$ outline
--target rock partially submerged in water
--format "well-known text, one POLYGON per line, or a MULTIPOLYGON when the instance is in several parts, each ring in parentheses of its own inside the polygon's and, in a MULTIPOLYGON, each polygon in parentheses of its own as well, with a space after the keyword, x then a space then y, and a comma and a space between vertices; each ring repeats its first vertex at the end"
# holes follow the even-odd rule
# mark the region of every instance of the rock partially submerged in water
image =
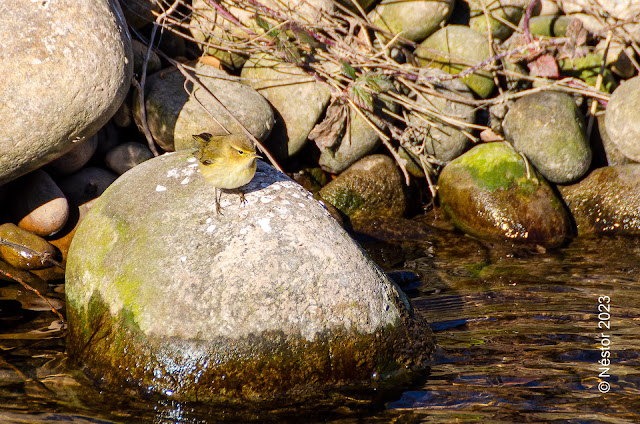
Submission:
POLYGON ((583 235, 597 233, 613 233, 640 234, 640 164, 625 164, 627 165, 610 166, 596 169, 580 182, 569 186, 559 186, 558 188, 570 210, 577 226, 578 235, 583 235))
POLYGON ((70 355, 83 365, 89 374, 112 386, 133 385, 144 391, 159 392, 180 399, 207 401, 242 398, 261 400, 287 393, 310 395, 330 387, 371 382, 374 375, 405 374, 410 368, 424 368, 433 344, 427 324, 411 316, 408 300, 306 190, 261 162, 254 180, 244 188, 247 203, 240 206, 237 194, 223 193, 221 201, 224 215, 216 215, 212 187, 201 179, 195 160, 185 151, 154 158, 128 171, 106 191, 80 225, 69 252, 66 287, 69 328, 68 348, 70 355))
POLYGON ((439 194, 441 206, 456 227, 467 233, 483 239, 534 243, 546 246, 556 246, 562 244, 569 235, 571 229, 568 213, 547 182, 537 172, 533 167, 527 167, 522 157, 505 143, 489 143, 477 146, 445 166, 439 178, 439 194))

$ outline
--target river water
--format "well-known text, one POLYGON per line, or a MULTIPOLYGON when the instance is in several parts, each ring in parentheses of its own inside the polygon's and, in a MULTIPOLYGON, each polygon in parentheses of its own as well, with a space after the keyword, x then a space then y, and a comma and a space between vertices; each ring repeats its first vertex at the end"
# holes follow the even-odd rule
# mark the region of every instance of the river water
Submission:
MULTIPOLYGON (((576 423, 640 423, 640 238, 617 236, 578 238, 563 248, 551 250, 484 244, 462 235, 433 229, 426 241, 364 242, 367 252, 405 289, 417 311, 431 323, 438 345, 429 375, 418 383, 372 404, 357 398, 349 406, 324 408, 320 405, 300 405, 285 411, 220 411, 211 406, 178 403, 160 399, 142 399, 98 391, 79 374, 68 370, 58 319, 43 302, 17 284, 0 280, 0 423, 39 423, 52 422, 91 423, 205 423, 217 421, 375 423, 527 422, 576 423)), ((48 297, 64 299, 62 286, 49 287, 48 297)))

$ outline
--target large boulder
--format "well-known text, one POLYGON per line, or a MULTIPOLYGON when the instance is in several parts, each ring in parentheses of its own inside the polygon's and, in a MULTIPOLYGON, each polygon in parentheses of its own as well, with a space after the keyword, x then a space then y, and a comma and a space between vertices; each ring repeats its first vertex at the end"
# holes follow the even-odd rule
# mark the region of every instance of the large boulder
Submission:
POLYGON ((216 213, 213 187, 205 183, 190 152, 175 152, 144 162, 120 177, 98 200, 77 231, 67 261, 66 290, 69 327, 68 349, 71 357, 82 363, 90 374, 116 386, 133 385, 142 391, 161 392, 174 398, 204 401, 243 397, 258 400, 293 391, 307 395, 329 386, 366 381, 392 373, 406 374, 408 367, 423 368, 433 345, 426 323, 411 316, 407 299, 307 191, 260 161, 255 179, 243 188, 247 203, 241 204, 236 193, 222 193, 222 216, 216 213))
POLYGON ((92 136, 110 119, 122 102, 130 85, 133 65, 130 40, 117 0, 60 0, 53 2, 0 2, 0 39, 2 43, 2 59, 0 63, 0 91, 2 98, 0 107, 0 185, 38 168, 69 150, 76 142, 92 136))

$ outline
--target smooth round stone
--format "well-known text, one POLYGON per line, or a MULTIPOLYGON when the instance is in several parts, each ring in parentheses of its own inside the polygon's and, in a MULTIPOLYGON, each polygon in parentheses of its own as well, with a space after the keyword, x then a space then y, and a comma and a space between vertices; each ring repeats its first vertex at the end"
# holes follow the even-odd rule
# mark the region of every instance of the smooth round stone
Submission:
POLYGON ((558 188, 575 221, 579 235, 609 233, 640 234, 640 164, 628 164, 599 168, 591 172, 586 178, 575 184, 567 186, 559 186, 558 188))
POLYGON ((120 388, 132 385, 144 393, 157 392, 179 399, 206 401, 241 398, 258 401, 304 392, 306 396, 331 387, 370 382, 373 374, 385 379, 389 372, 405 374, 408 359, 420 370, 432 349, 431 333, 423 321, 408 315, 408 300, 314 198, 294 181, 260 161, 254 179, 243 188, 247 203, 241 204, 237 193, 223 192, 221 198, 222 214, 217 214, 213 200, 214 188, 203 180, 192 152, 175 152, 149 160, 127 172, 102 195, 78 227, 68 255, 66 283, 69 355, 105 384, 120 388))
POLYGON ((116 126, 122 128, 128 127, 132 124, 133 120, 132 112, 131 107, 131 97, 129 96, 121 105, 114 115, 111 122, 116 126))
MULTIPOLYGON (((147 54, 148 46, 137 40, 132 40, 132 47, 134 63, 134 73, 139 76, 141 76, 142 71, 145 59, 147 54)), ((147 63, 147 70, 146 68, 147 75, 153 74, 161 69, 161 61, 158 55, 152 50, 149 57, 149 61, 147 63)), ((163 38, 166 36, 163 34, 163 38)))
POLYGON ((443 22, 450 16, 453 10, 455 2, 454 0, 416 0, 410 1, 384 0, 369 13, 369 20, 375 25, 394 34, 399 34, 404 38, 417 42, 421 42, 438 29, 443 22))
POLYGON ((611 140, 622 154, 634 161, 640 161, 640 121, 638 118, 640 115, 640 77, 634 77, 621 84, 612 94, 606 109, 605 118, 605 125, 606 131, 611 140))
POLYGON ((75 144, 95 134, 113 115, 125 97, 130 85, 133 65, 130 40, 118 2, 110 0, 60 0, 56 1, 0 2, 2 57, 0 64, 2 103, 0 112, 0 185, 41 167, 67 151, 75 144))
POLYGON ((438 179, 440 205, 444 212, 456 227, 466 233, 482 239, 532 243, 553 247, 562 244, 570 234, 571 228, 569 217, 561 201, 557 198, 549 184, 531 167, 529 173, 522 157, 505 143, 498 142, 478 145, 445 166, 438 179))
POLYGON ((98 143, 98 136, 96 135, 74 145, 69 151, 62 156, 47 164, 45 168, 50 174, 55 176, 68 175, 78 171, 88 162, 96 151, 98 143))
POLYGON ((252 87, 265 97, 277 112, 276 117, 276 125, 266 144, 268 150, 278 158, 283 159, 298 153, 306 143, 309 133, 323 113, 329 102, 331 92, 327 87, 319 83, 297 66, 277 59, 265 53, 259 53, 250 57, 244 65, 241 74, 244 83, 252 87))
MULTIPOLYGON (((244 42, 258 34, 264 34, 264 29, 256 22, 255 11, 232 4, 225 4, 226 9, 243 25, 250 30, 248 31, 236 24, 229 21, 206 0, 193 0, 192 11, 189 29, 194 39, 205 54, 212 56, 218 59, 226 66, 233 69, 239 69, 253 52, 245 54, 239 50, 244 42), (213 47, 223 45, 236 51, 228 51, 213 47)), ((260 0, 259 3, 282 16, 290 16, 292 20, 303 23, 318 24, 321 18, 321 12, 331 13, 335 7, 332 0, 260 0)), ((280 24, 262 14, 261 19, 273 26, 280 24)))
POLYGON ((529 22, 529 28, 532 35, 552 37, 564 37, 566 34, 566 30, 571 20, 571 19, 565 16, 537 16, 531 18, 529 22))
MULTIPOLYGON (((469 68, 469 64, 478 64, 490 58, 493 54, 487 45, 486 37, 466 26, 458 25, 449 25, 437 31, 419 45, 414 54, 422 67, 438 67, 451 74, 457 74, 469 68)), ((491 73, 484 71, 478 71, 463 78, 462 81, 481 98, 488 98, 495 86, 491 73)))
POLYGON ((605 124, 605 114, 601 114, 597 116, 597 121, 600 138, 602 142, 602 146, 606 157, 607 165, 611 166, 628 164, 633 163, 635 162, 624 155, 623 155, 613 142, 611 140, 606 131, 605 124))
MULTIPOLYGON (((374 108, 376 115, 363 111, 370 121, 379 128, 377 132, 366 119, 351 106, 347 106, 349 117, 349 124, 343 135, 336 146, 319 146, 321 153, 318 162, 322 169, 328 172, 336 174, 341 172, 360 159, 374 152, 379 146, 381 142, 378 132, 385 127, 378 116, 385 116, 382 107, 395 112, 398 105, 391 102, 383 102, 379 100, 374 100, 374 108)), ((387 119, 393 119, 386 115, 387 119)))
MULTIPOLYGON (((493 39, 502 41, 508 38, 514 31, 511 27, 504 23, 505 20, 516 26, 523 15, 526 8, 531 0, 495 0, 487 2, 486 0, 469 0, 470 12, 470 20, 469 24, 470 28, 480 33, 485 34, 490 30, 493 39), (487 17, 484 10, 490 15, 487 17)), ((540 10, 540 3, 538 3, 533 13, 536 16, 540 10)))
POLYGON ((55 258, 56 249, 44 239, 11 223, 0 224, 0 238, 11 243, 26 247, 28 249, 22 249, 4 244, 0 244, 0 257, 10 265, 22 270, 42 269, 53 265, 42 258, 55 258))
POLYGON ((50 176, 44 170, 37 170, 17 180, 12 185, 12 213, 20 228, 41 236, 50 236, 63 228, 69 216, 69 207, 66 197, 50 176))
MULTIPOLYGON (((243 133, 242 128, 230 117, 229 113, 236 117, 257 139, 264 140, 270 134, 275 122, 274 113, 269 103, 254 89, 237 81, 225 72, 198 61, 195 67, 197 79, 214 94, 227 110, 202 89, 197 89, 197 99, 189 96, 184 90, 185 78, 177 69, 167 69, 149 76, 147 80, 145 101, 148 126, 156 142, 166 151, 183 150, 198 147, 198 143, 191 136, 205 132, 215 135, 227 134, 227 130, 231 133, 243 133), (213 115, 204 110, 203 106, 213 115)), ((139 96, 134 95, 133 110, 137 125, 141 128, 139 96)), ((192 83, 187 83, 188 90, 193 90, 192 83)))
MULTIPOLYGON (((447 162, 457 157, 471 146, 471 140, 462 132, 462 128, 448 124, 444 120, 449 119, 455 122, 475 123, 475 106, 428 94, 423 94, 418 96, 416 103, 427 111, 411 113, 409 117, 409 126, 412 136, 412 144, 424 147, 425 154, 431 155, 442 161, 447 162), (435 122, 439 125, 433 125, 428 122, 435 122)), ((432 84, 435 91, 451 96, 457 95, 470 100, 474 100, 473 92, 460 80, 447 80, 449 81, 433 82, 432 84)), ((444 71, 432 67, 425 75, 433 77, 447 75, 444 71)))
POLYGON ((503 122, 503 129, 508 140, 512 142, 515 149, 525 155, 528 159, 547 180, 557 183, 566 183, 574 181, 584 175, 590 167, 592 155, 589 143, 586 137, 582 116, 571 96, 565 93, 549 91, 543 91, 522 97, 511 107, 503 122))
POLYGON ((393 159, 385 155, 376 154, 365 157, 352 165, 335 179, 320 190, 320 195, 322 199, 333 205, 343 213, 352 219, 375 216, 398 217, 403 215, 406 209, 406 201, 402 176, 393 159))
POLYGON ((81 206, 85 205, 98 197, 116 180, 118 176, 112 172, 101 168, 93 167, 85 168, 74 174, 60 179, 56 182, 66 196, 70 204, 74 206, 81 206))
POLYGON ((105 158, 105 162, 110 169, 119 175, 120 175, 137 165, 149 159, 153 158, 153 154, 146 145, 135 142, 129 142, 117 146, 108 152, 105 158))

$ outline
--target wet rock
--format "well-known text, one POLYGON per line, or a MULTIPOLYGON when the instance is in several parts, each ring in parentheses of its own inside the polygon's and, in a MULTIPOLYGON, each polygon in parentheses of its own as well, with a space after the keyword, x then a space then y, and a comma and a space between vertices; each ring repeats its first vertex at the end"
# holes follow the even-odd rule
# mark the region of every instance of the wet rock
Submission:
POLYGON ((605 124, 606 132, 613 143, 623 155, 634 161, 640 161, 640 120, 637 119, 640 114, 640 77, 633 77, 622 84, 612 93, 605 115, 605 124))
POLYGON ((105 163, 111 170, 120 175, 137 165, 149 159, 153 158, 153 154, 146 145, 135 142, 129 142, 117 146, 108 152, 105 158, 105 163))
POLYGON ((70 150, 62 156, 47 164, 45 168, 50 174, 55 176, 68 175, 78 171, 80 169, 89 161, 97 149, 98 141, 98 136, 95 135, 83 141, 78 143, 70 150))
MULTIPOLYGON (((414 53, 422 67, 438 67, 451 74, 457 74, 467 69, 470 63, 475 64, 482 62, 491 57, 492 53, 488 47, 486 37, 468 27, 460 25, 449 25, 437 31, 418 46, 414 53)), ((491 73, 484 71, 479 71, 461 79, 469 88, 482 98, 489 97, 495 86, 491 73)))
MULTIPOLYGON (((224 127, 231 133, 244 133, 241 128, 229 115, 230 111, 256 138, 263 140, 268 136, 274 124, 274 116, 272 108, 266 100, 252 88, 239 82, 224 72, 199 61, 195 66, 197 79, 206 87, 227 107, 229 113, 201 88, 197 90, 196 99, 188 96, 184 89, 185 78, 177 69, 168 69, 149 76, 147 80, 145 100, 148 125, 152 135, 158 144, 166 151, 187 149, 197 147, 197 143, 192 139, 192 135, 206 132, 216 135, 227 134, 224 127), (201 104, 212 114, 213 118, 204 110, 201 104)), ((133 111, 137 125, 141 128, 139 96, 134 96, 133 111)), ((193 84, 189 82, 186 86, 188 91, 193 91, 193 84)))
POLYGON ((63 193, 50 176, 44 170, 37 170, 15 181, 12 185, 12 199, 11 203, 13 216, 21 228, 41 236, 49 236, 61 230, 67 221, 69 213, 69 205, 63 193))
POLYGON ((312 394, 322 387, 369 381, 373 372, 383 377, 390 371, 405 373, 408 359, 420 369, 432 348, 430 331, 407 314, 408 300, 366 256, 311 195, 294 182, 260 161, 255 179, 244 188, 247 204, 240 204, 237 193, 222 193, 223 215, 218 215, 212 198, 214 189, 205 183, 190 152, 178 152, 157 157, 130 170, 100 197, 76 233, 68 257, 66 287, 69 328, 68 349, 71 356, 106 384, 139 386, 140 390, 170 394, 172 398, 207 401, 242 397, 258 401, 289 392, 312 394))
POLYGON ((563 243, 570 233, 570 223, 568 215, 562 203, 555 195, 548 183, 532 168, 527 169, 521 156, 505 143, 490 143, 477 146, 445 166, 439 177, 439 191, 440 205, 453 223, 458 229, 482 239, 534 243, 546 246, 557 246, 563 243))
POLYGON ((543 176, 550 181, 557 183, 566 183, 576 180, 586 173, 591 163, 591 151, 585 134, 583 118, 572 97, 564 93, 548 91, 544 91, 525 96, 516 101, 507 114, 503 123, 505 134, 516 150, 524 154, 543 176))
POLYGON ((330 99, 330 90, 296 66, 278 59, 265 53, 259 53, 254 55, 245 63, 241 73, 242 81, 257 90, 260 94, 266 98, 276 111, 276 125, 265 146, 277 157, 283 159, 296 154, 304 145, 311 130, 322 115, 330 99))
POLYGON ((404 191, 403 181, 400 171, 392 158, 384 155, 377 154, 368 156, 355 163, 336 178, 320 190, 320 196, 352 219, 357 218, 378 216, 397 217, 402 216, 406 209, 406 199, 404 191))
MULTIPOLYGON (((483 34, 486 34, 489 27, 493 39, 504 41, 515 31, 504 22, 505 21, 517 26, 530 0, 507 0, 491 1, 487 2, 483 0, 469 0, 470 12, 470 20, 469 24, 470 28, 483 34), (488 18, 486 13, 489 14, 488 18)), ((532 14, 537 15, 540 10, 540 2, 532 14)))
POLYGON ((69 150, 75 142, 94 135, 113 115, 126 95, 132 76, 132 58, 130 42, 118 3, 111 0, 61 0, 54 2, 20 2, 13 5, 3 1, 0 7, 3 23, 0 27, 0 38, 3 42, 2 53, 4 60, 0 61, 2 104, 0 111, 0 185, 38 168, 69 150))
POLYGON ((46 261, 45 258, 55 258, 56 251, 54 247, 42 238, 11 223, 0 224, 0 238, 7 242, 12 243, 12 245, 8 245, 4 243, 0 244, 0 257, 10 265, 22 270, 40 269, 52 266, 52 264, 46 261))
POLYGON ((558 188, 575 221, 579 235, 598 233, 617 233, 640 234, 640 164, 628 164, 599 168, 591 172, 586 178, 575 184, 567 186, 559 186, 558 188))
MULTIPOLYGON (((427 111, 411 113, 409 117, 409 129, 413 145, 424 146, 424 152, 442 161, 447 162, 458 156, 471 145, 471 140, 461 131, 467 129, 463 127, 459 128, 447 123, 446 120, 458 122, 475 123, 475 106, 455 101, 435 95, 425 94, 418 96, 416 102, 427 111), (434 121, 437 125, 429 124, 434 121)), ((464 99, 474 100, 473 94, 467 86, 460 80, 451 80, 432 83, 434 90, 450 97, 457 95, 464 99)), ((431 69, 425 74, 432 77, 440 75, 448 75, 443 71, 436 69, 431 69)))
POLYGON ((401 34, 402 37, 416 42, 420 42, 437 30, 440 26, 452 13, 455 1, 451 0, 435 1, 426 0, 424 1, 408 1, 384 0, 369 13, 369 20, 375 25, 394 34, 401 34))

